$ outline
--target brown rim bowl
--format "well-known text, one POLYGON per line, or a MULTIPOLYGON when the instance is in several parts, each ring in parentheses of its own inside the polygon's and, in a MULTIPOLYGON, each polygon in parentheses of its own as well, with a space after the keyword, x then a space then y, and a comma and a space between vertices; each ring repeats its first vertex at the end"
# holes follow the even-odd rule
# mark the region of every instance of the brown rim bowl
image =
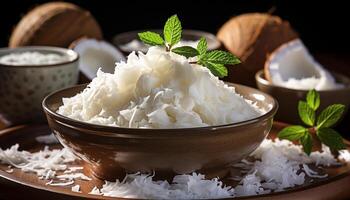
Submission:
POLYGON ((267 110, 264 114, 256 118, 242 122, 216 126, 170 129, 148 129, 113 127, 93 124, 75 120, 56 113, 57 109, 61 106, 63 97, 71 97, 84 89, 87 85, 80 85, 58 91, 46 97, 43 101, 43 108, 46 114, 49 126, 62 145, 68 148, 76 155, 88 163, 92 174, 100 178, 111 180, 124 177, 126 173, 141 172, 152 173, 154 170, 157 177, 170 179, 176 174, 182 174, 196 171, 205 174, 209 177, 224 177, 229 171, 229 165, 239 161, 255 150, 266 137, 272 127, 273 117, 278 108, 278 103, 274 98, 256 89, 236 84, 231 84, 239 94, 252 101, 256 102, 258 107, 267 110))
MULTIPOLYGON (((265 78, 264 71, 260 69, 255 76, 256 82, 258 89, 272 96, 277 100, 279 104, 279 108, 275 118, 277 120, 292 124, 303 124, 298 114, 297 109, 298 102, 301 100, 305 100, 308 91, 306 90, 291 89, 274 85, 273 85, 265 78)), ((317 110, 320 111, 329 105, 337 103, 344 104, 348 110, 350 103, 350 79, 343 75, 333 72, 332 73, 338 83, 344 84, 344 87, 338 89, 317 91, 320 95, 321 101, 320 108, 317 110)))

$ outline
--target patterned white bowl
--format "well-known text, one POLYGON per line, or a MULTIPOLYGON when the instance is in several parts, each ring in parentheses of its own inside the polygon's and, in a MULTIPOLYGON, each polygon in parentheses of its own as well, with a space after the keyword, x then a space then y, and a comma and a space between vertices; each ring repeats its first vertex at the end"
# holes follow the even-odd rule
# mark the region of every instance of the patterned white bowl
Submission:
POLYGON ((0 117, 8 124, 17 124, 29 122, 35 122, 44 120, 44 115, 41 107, 41 103, 45 96, 56 90, 71 86, 76 84, 78 80, 78 65, 79 57, 77 53, 71 50, 57 47, 39 46, 27 46, 29 47, 13 48, 0 48, 0 57, 11 53, 32 52, 39 52, 45 54, 52 53, 62 55, 68 58, 64 61, 53 64, 31 65, 13 65, 0 63, 0 117))

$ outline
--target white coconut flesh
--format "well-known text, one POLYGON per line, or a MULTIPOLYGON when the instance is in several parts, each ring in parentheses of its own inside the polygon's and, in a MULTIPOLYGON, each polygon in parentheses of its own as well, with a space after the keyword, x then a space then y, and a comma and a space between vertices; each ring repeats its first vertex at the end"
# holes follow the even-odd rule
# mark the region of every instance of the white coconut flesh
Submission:
POLYGON ((333 76, 320 64, 313 58, 305 46, 300 39, 296 39, 283 45, 274 52, 269 58, 265 65, 265 70, 268 70, 268 78, 272 84, 293 89, 298 89, 307 90, 311 89, 322 90, 328 90, 338 88, 343 86, 341 84, 337 84, 333 76))
POLYGON ((79 54, 80 58, 79 67, 81 71, 87 78, 92 79, 96 76, 98 69, 101 68, 105 72, 110 73, 114 73, 115 65, 116 62, 120 62, 121 60, 125 60, 125 58, 121 52, 109 43, 105 41, 101 40, 100 41, 93 39, 84 39, 77 42, 73 48, 73 50, 79 54))

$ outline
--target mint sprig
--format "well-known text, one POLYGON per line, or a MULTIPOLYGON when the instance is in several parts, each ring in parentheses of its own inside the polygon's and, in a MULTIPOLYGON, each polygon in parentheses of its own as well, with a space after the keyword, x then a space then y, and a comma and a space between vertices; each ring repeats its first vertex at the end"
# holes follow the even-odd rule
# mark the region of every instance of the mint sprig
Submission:
POLYGON ((151 46, 158 45, 164 45, 164 41, 162 37, 157 33, 152 32, 148 31, 147 32, 139 33, 138 34, 139 38, 145 43, 149 45, 153 45, 151 46))
POLYGON ((186 57, 186 58, 198 56, 199 54, 199 52, 195 48, 188 46, 180 46, 182 47, 178 47, 171 50, 171 51, 175 53, 186 57))
POLYGON ((167 47, 170 49, 172 49, 170 48, 181 40, 182 28, 181 23, 177 15, 173 15, 166 21, 163 32, 165 41, 166 41, 169 46, 167 47))
POLYGON ((165 46, 166 51, 172 52, 183 56, 187 58, 191 58, 196 57, 197 61, 191 61, 190 64, 198 64, 206 67, 210 70, 213 75, 220 77, 224 77, 228 75, 228 71, 225 65, 232 65, 239 64, 240 60, 232 54, 224 51, 217 50, 211 51, 207 51, 208 46, 206 40, 203 36, 199 41, 196 48, 188 46, 184 46, 173 48, 181 39, 182 32, 182 28, 181 23, 177 15, 173 15, 166 21, 163 32, 164 38, 163 38, 157 33, 151 32, 149 31, 138 34, 141 41, 149 45, 154 46, 156 45, 161 46, 165 46))
POLYGON ((327 146, 332 150, 338 150, 343 149, 346 147, 340 134, 336 131, 330 127, 336 124, 342 116, 345 110, 345 106, 341 104, 337 104, 331 105, 325 108, 318 117, 316 123, 316 111, 320 105, 320 97, 319 93, 315 90, 310 90, 307 94, 306 101, 299 101, 298 108, 298 112, 300 117, 304 124, 305 124, 311 127, 306 127, 299 125, 288 126, 282 130, 277 134, 280 139, 286 139, 292 141, 298 141, 303 147, 304 152, 308 155, 310 155, 312 148, 313 143, 312 138, 315 138, 327 146), (312 137, 313 134, 316 137, 312 137))

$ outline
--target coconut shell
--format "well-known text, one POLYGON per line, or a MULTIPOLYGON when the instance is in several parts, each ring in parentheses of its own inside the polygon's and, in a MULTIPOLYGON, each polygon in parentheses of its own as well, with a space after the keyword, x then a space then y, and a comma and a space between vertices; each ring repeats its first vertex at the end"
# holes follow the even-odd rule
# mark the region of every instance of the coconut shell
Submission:
POLYGON ((283 20, 279 17, 263 13, 249 13, 234 17, 224 24, 219 30, 217 34, 218 39, 222 42, 224 47, 229 51, 241 59, 242 63, 236 66, 229 67, 229 76, 224 80, 239 83, 255 87, 255 73, 261 69, 263 69, 267 56, 282 44, 299 37, 298 34, 293 30, 288 22, 283 20))
POLYGON ((271 65, 272 61, 279 53, 293 44, 293 43, 300 42, 302 42, 298 40, 300 39, 296 39, 292 40, 283 44, 277 48, 272 52, 268 56, 264 65, 264 73, 266 80, 268 80, 271 84, 272 82, 272 76, 270 70, 271 65))
POLYGON ((70 3, 60 2, 51 2, 38 6, 25 15, 18 24, 14 30, 10 38, 9 47, 13 47, 35 45, 43 45, 63 47, 67 47, 76 39, 84 36, 98 39, 102 39, 102 32, 100 26, 90 12, 70 3))

